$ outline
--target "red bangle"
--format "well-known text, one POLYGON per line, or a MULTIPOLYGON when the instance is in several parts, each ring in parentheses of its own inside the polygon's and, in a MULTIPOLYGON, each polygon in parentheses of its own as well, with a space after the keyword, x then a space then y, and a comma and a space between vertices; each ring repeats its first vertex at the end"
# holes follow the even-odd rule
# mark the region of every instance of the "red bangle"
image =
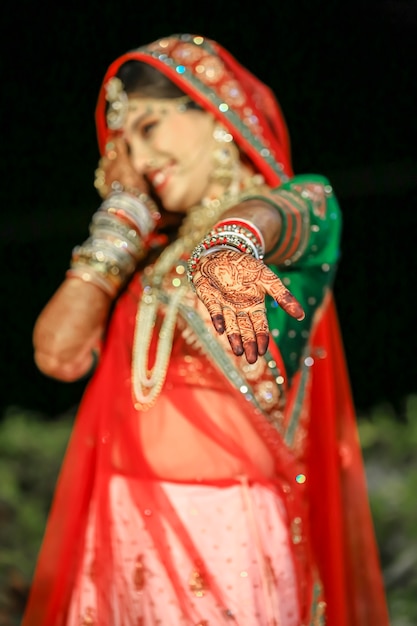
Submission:
POLYGON ((226 218, 217 223, 213 228, 217 229, 226 226, 240 226, 245 229, 251 232, 258 241, 259 245, 265 250, 265 244, 263 235, 259 228, 252 222, 243 218, 236 218, 226 218))

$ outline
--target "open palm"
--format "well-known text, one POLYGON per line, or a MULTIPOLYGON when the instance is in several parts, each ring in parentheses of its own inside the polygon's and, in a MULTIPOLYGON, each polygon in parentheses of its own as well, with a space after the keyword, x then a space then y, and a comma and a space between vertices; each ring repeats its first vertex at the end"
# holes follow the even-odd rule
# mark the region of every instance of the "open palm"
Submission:
POLYGON ((197 294, 210 313, 215 329, 219 334, 226 333, 234 354, 239 356, 244 353, 249 363, 253 363, 266 352, 269 340, 269 332, 265 306, 265 295, 269 294, 290 316, 300 320, 304 317, 303 309, 299 303, 283 284, 281 280, 262 262, 250 255, 231 250, 212 252, 201 259, 193 278, 193 283, 197 294))

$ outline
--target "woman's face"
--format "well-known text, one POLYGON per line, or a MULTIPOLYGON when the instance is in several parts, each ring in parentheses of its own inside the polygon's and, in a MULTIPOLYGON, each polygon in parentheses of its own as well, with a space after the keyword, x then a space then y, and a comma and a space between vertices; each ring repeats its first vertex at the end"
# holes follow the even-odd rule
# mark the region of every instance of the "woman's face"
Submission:
POLYGON ((201 201, 210 189, 210 175, 213 169, 213 152, 215 145, 213 134, 215 123, 214 117, 208 112, 196 110, 182 110, 178 100, 131 97, 129 101, 129 108, 123 128, 124 136, 127 143, 133 167, 140 174, 145 176, 154 189, 166 210, 184 212, 201 201))

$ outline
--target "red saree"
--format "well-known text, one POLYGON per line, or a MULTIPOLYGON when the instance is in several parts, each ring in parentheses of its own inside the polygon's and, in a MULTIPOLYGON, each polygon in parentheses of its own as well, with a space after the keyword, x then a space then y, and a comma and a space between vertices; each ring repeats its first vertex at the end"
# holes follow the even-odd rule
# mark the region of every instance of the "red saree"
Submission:
MULTIPOLYGON (((223 486, 235 483, 237 478, 223 479, 243 473, 249 482, 259 484, 282 496, 289 521, 303 522, 293 547, 300 588, 301 624, 322 624, 318 602, 325 599, 327 623, 331 626, 358 626, 389 625, 380 568, 366 492, 365 479, 342 344, 333 301, 329 296, 322 305, 306 349, 311 358, 307 373, 298 372, 288 390, 280 433, 246 394, 230 383, 196 340, 197 334, 188 331, 185 317, 179 325, 162 396, 177 416, 174 434, 170 430, 170 420, 155 407, 138 419, 131 392, 131 356, 135 315, 141 288, 136 276, 116 305, 98 368, 82 400, 57 487, 24 619, 23 626, 65 626, 70 599, 83 555, 91 502, 95 511, 94 579, 98 587, 97 622, 85 614, 83 624, 109 625, 105 617, 111 614, 111 600, 106 592, 111 586, 113 556, 110 539, 109 483, 113 474, 137 478, 131 497, 143 517, 185 615, 192 612, 170 552, 165 525, 167 521, 220 605, 224 606, 221 582, 213 577, 160 484, 160 480, 223 486), (235 413, 230 423, 219 422, 207 403, 207 389, 233 404, 235 413), (314 563, 323 585, 323 594, 313 598, 314 563), (202 456, 196 473, 196 461, 192 454, 192 440, 202 456), (284 441, 291 427, 293 434, 290 444, 284 441), (186 443, 177 450, 174 441, 186 443)), ((230 129, 239 145, 272 188, 292 177, 288 136, 282 114, 271 92, 215 42, 187 35, 164 39, 121 57, 108 68, 97 106, 97 125, 100 149, 103 154, 107 132, 104 113, 105 84, 125 60, 135 59, 154 65, 230 129)), ((274 361, 284 373, 283 359, 276 346, 270 346, 274 361)), ((256 372, 256 382, 270 381, 268 370, 256 372)))

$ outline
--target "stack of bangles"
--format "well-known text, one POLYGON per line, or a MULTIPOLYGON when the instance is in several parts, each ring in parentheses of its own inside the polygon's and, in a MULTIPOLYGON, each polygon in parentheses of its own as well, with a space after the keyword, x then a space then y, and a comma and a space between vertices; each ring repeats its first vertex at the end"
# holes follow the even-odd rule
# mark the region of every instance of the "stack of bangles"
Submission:
POLYGON ((73 249, 70 268, 65 275, 70 278, 77 278, 95 285, 114 298, 126 280, 133 272, 139 260, 144 257, 147 251, 147 238, 154 228, 159 215, 155 206, 147 194, 139 192, 135 194, 124 191, 117 191, 110 194, 101 205, 99 209, 93 216, 90 226, 90 237, 81 245, 73 249))
POLYGON ((194 276, 201 258, 211 253, 222 250, 228 249, 251 255, 258 260, 263 260, 265 252, 265 246, 264 239, 261 232, 253 223, 248 220, 237 218, 229 218, 221 221, 216 224, 205 238, 196 246, 191 255, 188 262, 188 278, 192 282, 194 276))

